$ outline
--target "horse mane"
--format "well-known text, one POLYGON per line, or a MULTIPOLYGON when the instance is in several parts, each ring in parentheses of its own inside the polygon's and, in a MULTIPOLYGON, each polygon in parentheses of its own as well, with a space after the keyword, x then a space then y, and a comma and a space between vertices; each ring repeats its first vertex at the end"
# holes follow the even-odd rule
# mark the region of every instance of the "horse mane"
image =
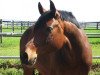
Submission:
POLYGON ((65 20, 69 21, 73 23, 79 28, 80 28, 80 24, 79 23, 75 17, 72 13, 73 12, 70 12, 62 10, 58 10, 58 11, 61 15, 62 19, 65 20))
MULTIPOLYGON (((62 10, 58 10, 58 11, 61 15, 61 17, 62 19, 73 23, 79 28, 80 28, 80 24, 79 23, 75 17, 72 13, 73 12, 70 12, 62 10)), ((56 16, 53 15, 49 13, 52 11, 48 11, 46 12, 45 12, 40 16, 35 24, 35 27, 36 29, 40 27, 41 29, 41 25, 42 27, 44 23, 45 25, 45 22, 53 18, 54 17, 56 16)))

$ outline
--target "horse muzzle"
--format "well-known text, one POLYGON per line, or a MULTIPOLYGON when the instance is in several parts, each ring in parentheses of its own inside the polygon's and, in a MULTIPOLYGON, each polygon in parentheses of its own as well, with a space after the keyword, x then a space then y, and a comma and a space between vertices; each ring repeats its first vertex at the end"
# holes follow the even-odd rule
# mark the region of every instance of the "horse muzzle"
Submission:
POLYGON ((36 62, 37 58, 37 55, 33 54, 33 56, 31 57, 25 52, 21 52, 20 55, 21 63, 28 66, 29 67, 33 67, 36 62))

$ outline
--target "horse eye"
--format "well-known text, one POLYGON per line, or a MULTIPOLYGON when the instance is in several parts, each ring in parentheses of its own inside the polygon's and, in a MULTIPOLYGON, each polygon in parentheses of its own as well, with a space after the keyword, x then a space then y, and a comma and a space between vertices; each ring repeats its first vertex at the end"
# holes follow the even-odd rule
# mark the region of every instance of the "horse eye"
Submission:
POLYGON ((51 32, 53 29, 53 27, 49 26, 47 29, 48 32, 51 32))

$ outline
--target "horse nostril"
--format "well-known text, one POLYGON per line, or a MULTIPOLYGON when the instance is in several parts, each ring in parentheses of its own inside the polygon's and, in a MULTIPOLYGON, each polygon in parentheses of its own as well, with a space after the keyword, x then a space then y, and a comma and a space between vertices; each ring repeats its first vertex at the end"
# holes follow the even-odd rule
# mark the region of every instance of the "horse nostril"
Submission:
POLYGON ((22 63, 27 64, 28 64, 28 56, 26 52, 23 52, 20 56, 22 63))
POLYGON ((28 59, 28 56, 26 52, 24 53, 23 54, 24 59, 28 59))

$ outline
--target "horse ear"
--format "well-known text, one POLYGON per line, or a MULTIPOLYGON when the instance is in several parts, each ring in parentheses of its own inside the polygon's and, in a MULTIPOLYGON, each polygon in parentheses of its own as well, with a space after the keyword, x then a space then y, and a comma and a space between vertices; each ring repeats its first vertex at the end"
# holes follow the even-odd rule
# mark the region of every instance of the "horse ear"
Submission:
POLYGON ((54 12, 56 12, 56 9, 54 3, 50 0, 50 10, 54 12))
POLYGON ((40 2, 38 4, 38 9, 40 14, 43 14, 45 11, 42 6, 40 2))

